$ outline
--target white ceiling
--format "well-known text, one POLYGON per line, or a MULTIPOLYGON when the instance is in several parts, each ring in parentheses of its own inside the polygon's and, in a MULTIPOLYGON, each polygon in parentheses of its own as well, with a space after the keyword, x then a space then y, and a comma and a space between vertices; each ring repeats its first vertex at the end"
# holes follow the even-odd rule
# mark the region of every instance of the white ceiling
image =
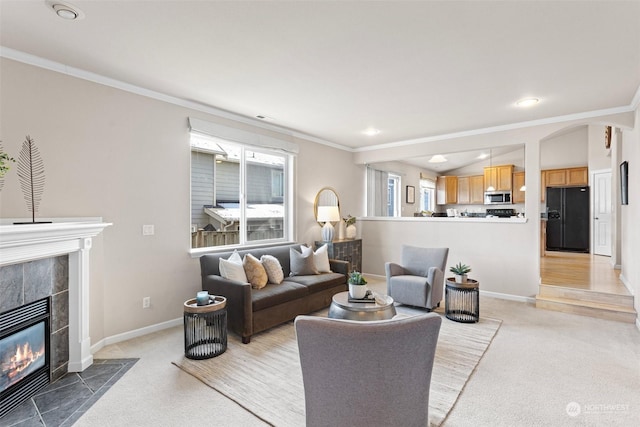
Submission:
POLYGON ((270 123, 353 149, 572 114, 629 106, 640 85, 640 0, 620 2, 606 1, 506 1, 496 2, 376 1, 102 1, 70 0, 86 15, 82 20, 66 21, 56 16, 42 0, 0 0, 0 44, 5 47, 130 84, 249 117, 263 115, 274 119, 270 123), (515 101, 527 96, 537 96, 542 102, 529 109, 516 108, 515 101), (382 131, 372 138, 359 133, 370 126, 382 131))

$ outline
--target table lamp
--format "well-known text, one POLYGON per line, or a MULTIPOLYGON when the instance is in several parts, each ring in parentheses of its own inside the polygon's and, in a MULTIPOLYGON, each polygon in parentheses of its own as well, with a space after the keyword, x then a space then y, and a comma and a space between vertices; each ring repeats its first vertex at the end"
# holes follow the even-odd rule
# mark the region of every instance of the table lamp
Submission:
POLYGON ((339 210, 337 206, 318 206, 317 217, 317 221, 325 223, 322 229, 322 233, 323 241, 327 242, 331 242, 333 240, 334 232, 334 228, 331 222, 336 222, 340 220, 340 215, 339 210))

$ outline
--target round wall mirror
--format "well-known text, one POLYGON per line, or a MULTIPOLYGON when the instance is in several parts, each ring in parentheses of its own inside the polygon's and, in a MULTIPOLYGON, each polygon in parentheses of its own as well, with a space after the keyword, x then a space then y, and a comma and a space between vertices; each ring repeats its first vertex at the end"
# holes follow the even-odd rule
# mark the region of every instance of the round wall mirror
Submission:
MULTIPOLYGON (((318 206, 337 206, 340 210, 339 199, 337 193, 333 188, 329 187, 325 187, 319 190, 315 198, 314 205, 314 218, 318 218, 318 206)), ((321 225, 323 223, 318 223, 321 225)))

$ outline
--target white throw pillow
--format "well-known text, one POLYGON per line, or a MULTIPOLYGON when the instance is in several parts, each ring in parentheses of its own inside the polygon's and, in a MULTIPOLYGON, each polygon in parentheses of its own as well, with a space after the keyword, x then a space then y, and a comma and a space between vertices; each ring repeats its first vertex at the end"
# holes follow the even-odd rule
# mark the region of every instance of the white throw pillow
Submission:
POLYGON ((231 280, 239 281, 244 283, 248 282, 244 269, 241 257, 237 251, 233 251, 235 252, 227 259, 219 258, 219 266, 220 274, 223 278, 231 280))
POLYGON ((268 282, 274 284, 280 284, 284 279, 284 273, 281 265, 279 260, 275 256, 266 254, 261 256, 260 260, 267 273, 268 278, 268 282))
POLYGON ((329 273, 331 272, 328 254, 328 245, 324 244, 314 252, 314 263, 317 270, 321 273, 329 273))

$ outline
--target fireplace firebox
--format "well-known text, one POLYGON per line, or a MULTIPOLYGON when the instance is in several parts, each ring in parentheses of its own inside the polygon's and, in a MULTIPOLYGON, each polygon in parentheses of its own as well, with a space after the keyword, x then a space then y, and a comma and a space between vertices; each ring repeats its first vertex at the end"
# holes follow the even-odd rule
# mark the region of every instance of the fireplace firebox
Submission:
POLYGON ((0 314, 0 418, 16 406, 32 396, 43 387, 49 384, 51 380, 50 365, 50 316, 51 298, 48 297, 0 314))

